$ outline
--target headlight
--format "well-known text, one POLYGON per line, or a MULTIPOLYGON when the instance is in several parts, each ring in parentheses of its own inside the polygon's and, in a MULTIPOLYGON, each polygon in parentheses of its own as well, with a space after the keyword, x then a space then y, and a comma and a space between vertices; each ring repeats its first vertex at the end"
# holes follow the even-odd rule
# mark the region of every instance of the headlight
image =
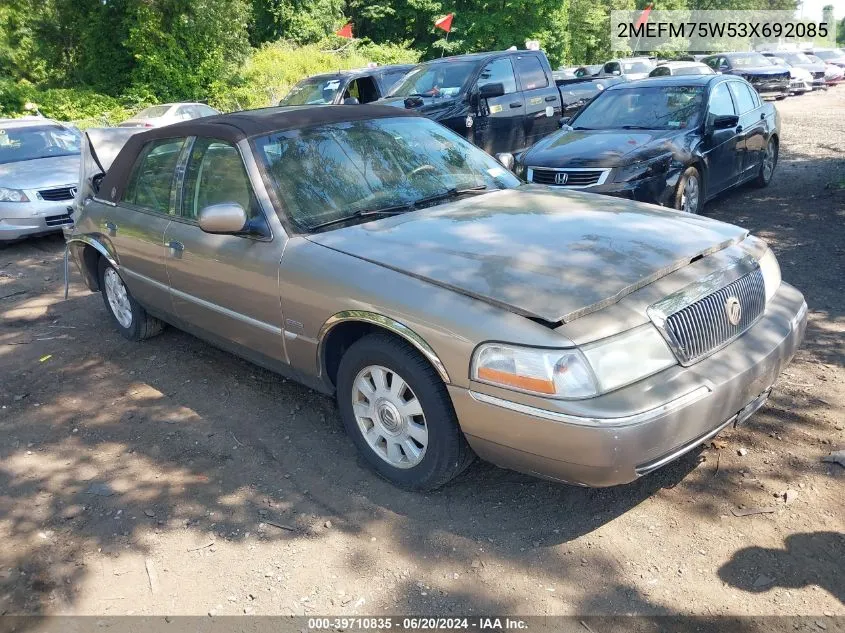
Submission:
POLYGON ((482 344, 477 350, 473 359, 471 376, 475 380, 509 389, 547 396, 566 398, 583 398, 597 395, 597 384, 583 355, 578 349, 552 350, 520 347, 497 343, 482 344))
POLYGON ((637 180, 654 176, 655 175, 666 172, 669 168, 672 158, 670 154, 645 161, 643 161, 617 169, 614 178, 618 182, 623 182, 637 180))
POLYGON ((551 397, 576 399, 592 397, 635 382, 676 364, 677 360, 658 331, 649 323, 629 331, 586 345, 579 349, 551 350, 526 348, 496 343, 485 344, 479 347, 473 359, 472 379, 505 388, 551 397))
POLYGON ((25 193, 22 190, 0 187, 0 202, 28 202, 29 200, 25 193))
POLYGON ((778 289, 781 283, 781 273, 779 265, 773 252, 769 247, 759 261, 760 268, 764 281, 765 297, 767 304, 778 289))
POLYGON ((663 338, 654 326, 649 323, 623 333, 583 346, 582 349, 598 380, 600 392, 606 392, 637 381, 676 364, 676 359, 663 338))

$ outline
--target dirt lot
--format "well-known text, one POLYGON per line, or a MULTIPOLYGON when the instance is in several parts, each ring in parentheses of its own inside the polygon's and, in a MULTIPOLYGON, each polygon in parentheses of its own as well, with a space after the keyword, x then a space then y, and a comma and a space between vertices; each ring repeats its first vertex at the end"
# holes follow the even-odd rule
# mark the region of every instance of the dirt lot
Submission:
POLYGON ((811 310, 807 341, 766 405, 747 425, 721 435, 722 448, 707 448, 631 485, 598 491, 552 484, 480 463, 446 489, 426 495, 401 492, 364 469, 342 430, 333 402, 172 329, 142 345, 126 342, 109 323, 101 298, 86 291, 75 272, 69 300, 62 301, 62 240, 54 236, 0 248, 0 613, 89 614, 491 614, 806 614, 820 621, 845 614, 845 468, 820 460, 845 445, 845 88, 779 102, 784 127, 783 154, 770 189, 744 188, 708 205, 706 215, 742 224, 771 242, 779 256, 784 278, 804 291, 811 310), (754 507, 771 513, 734 516, 754 507))

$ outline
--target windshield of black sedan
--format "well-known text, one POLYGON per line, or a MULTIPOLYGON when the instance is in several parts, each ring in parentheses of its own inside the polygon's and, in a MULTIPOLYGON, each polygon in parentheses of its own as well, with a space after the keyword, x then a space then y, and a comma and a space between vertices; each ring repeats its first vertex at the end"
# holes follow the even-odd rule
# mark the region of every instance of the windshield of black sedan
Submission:
POLYGON ((427 119, 400 117, 333 124, 276 133, 255 139, 255 145, 287 214, 300 229, 310 231, 319 225, 354 217, 377 218, 379 211, 405 206, 409 210, 415 204, 430 198, 448 199, 462 190, 480 188, 496 189, 517 187, 521 182, 491 157, 454 133, 427 119))
POLYGON ((328 104, 332 104, 341 84, 341 78, 333 77, 335 78, 315 78, 304 80, 296 84, 286 96, 279 102, 279 106, 311 105, 328 104))
POLYGON ((639 86, 633 83, 631 87, 604 91, 583 110, 570 124, 576 129, 591 129, 595 130, 628 128, 637 129, 685 129, 695 127, 700 119, 705 89, 701 86, 639 86))
POLYGON ((470 75, 474 70, 477 64, 470 62, 442 62, 420 66, 410 72, 392 88, 388 96, 408 97, 414 95, 441 98, 453 98, 458 94, 470 75))
POLYGON ((0 128, 0 164, 10 163, 59 156, 78 155, 80 151, 80 134, 74 130, 56 125, 27 125, 27 126, 0 128))

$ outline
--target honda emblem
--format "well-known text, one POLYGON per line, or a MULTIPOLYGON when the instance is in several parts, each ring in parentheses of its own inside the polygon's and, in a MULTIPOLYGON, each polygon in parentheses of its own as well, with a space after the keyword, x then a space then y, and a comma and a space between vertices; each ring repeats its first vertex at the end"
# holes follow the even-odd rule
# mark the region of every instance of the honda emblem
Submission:
POLYGON ((565 185, 568 180, 568 174, 565 172, 557 172, 555 175, 555 184, 560 185, 565 185))

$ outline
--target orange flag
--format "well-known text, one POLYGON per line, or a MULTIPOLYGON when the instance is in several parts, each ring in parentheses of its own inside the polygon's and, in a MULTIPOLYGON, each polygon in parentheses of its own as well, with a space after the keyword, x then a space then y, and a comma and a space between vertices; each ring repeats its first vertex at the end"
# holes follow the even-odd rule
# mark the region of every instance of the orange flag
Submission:
POLYGON ((352 27, 352 23, 348 23, 334 33, 338 36, 347 39, 352 39, 353 37, 352 27))
POLYGON ((453 18, 453 14, 451 13, 439 19, 434 22, 436 27, 441 29, 448 33, 451 31, 451 27, 453 18))

